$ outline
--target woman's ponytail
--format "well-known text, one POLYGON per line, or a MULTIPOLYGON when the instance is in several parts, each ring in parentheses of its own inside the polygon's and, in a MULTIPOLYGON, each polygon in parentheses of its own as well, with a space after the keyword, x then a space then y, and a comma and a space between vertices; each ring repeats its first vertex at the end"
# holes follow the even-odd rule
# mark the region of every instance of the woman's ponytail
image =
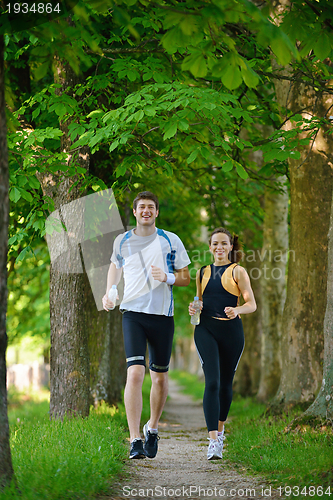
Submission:
POLYGON ((232 239, 233 249, 231 250, 229 259, 234 263, 238 263, 242 258, 243 257, 242 246, 238 238, 238 235, 234 234, 233 238, 232 239))

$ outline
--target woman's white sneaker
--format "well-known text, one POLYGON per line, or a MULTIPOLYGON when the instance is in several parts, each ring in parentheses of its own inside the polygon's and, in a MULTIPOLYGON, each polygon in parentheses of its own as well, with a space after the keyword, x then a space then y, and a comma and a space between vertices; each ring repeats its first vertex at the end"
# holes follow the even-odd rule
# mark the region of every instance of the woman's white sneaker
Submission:
POLYGON ((221 446, 221 450, 223 450, 223 448, 225 437, 224 433, 218 435, 218 440, 221 446))
POLYGON ((223 444, 221 445, 219 441, 220 440, 216 440, 209 438, 208 437, 209 443, 209 445, 207 453, 207 458, 208 460, 217 459, 222 459, 222 452, 223 444))

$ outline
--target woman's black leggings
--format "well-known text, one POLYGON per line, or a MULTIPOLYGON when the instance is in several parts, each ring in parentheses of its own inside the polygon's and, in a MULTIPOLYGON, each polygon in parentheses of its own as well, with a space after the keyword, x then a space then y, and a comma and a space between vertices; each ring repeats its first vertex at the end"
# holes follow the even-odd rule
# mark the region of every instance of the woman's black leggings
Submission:
POLYGON ((212 318, 201 315, 200 324, 196 326, 194 336, 195 342, 205 376, 205 388, 203 402, 203 407, 208 431, 213 431, 218 429, 218 421, 225 421, 229 411, 232 399, 232 386, 234 375, 244 347, 244 336, 242 322, 239 317, 232 320, 225 321, 212 318))

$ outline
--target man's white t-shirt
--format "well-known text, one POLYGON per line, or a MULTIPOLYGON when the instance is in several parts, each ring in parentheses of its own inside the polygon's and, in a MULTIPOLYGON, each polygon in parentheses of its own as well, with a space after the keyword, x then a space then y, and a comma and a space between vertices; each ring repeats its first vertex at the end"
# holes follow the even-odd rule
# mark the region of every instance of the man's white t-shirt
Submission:
POLYGON ((169 316, 173 316, 174 310, 172 287, 153 278, 151 274, 151 265, 157 266, 167 273, 184 268, 191 262, 180 238, 174 233, 156 228, 156 232, 149 236, 142 237, 135 234, 133 229, 116 237, 114 244, 111 259, 118 269, 123 267, 124 279, 124 295, 120 307, 121 311, 130 311, 169 316))

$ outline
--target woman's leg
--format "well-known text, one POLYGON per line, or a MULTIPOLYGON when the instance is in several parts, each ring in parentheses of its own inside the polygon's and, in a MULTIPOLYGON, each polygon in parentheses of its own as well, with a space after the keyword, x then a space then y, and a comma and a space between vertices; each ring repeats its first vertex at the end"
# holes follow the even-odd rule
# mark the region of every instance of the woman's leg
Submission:
POLYGON ((220 403, 219 424, 219 430, 223 428, 231 405, 233 392, 232 387, 234 377, 236 369, 244 348, 244 334, 241 320, 239 318, 234 320, 224 322, 223 327, 225 331, 220 333, 218 345, 219 345, 220 380, 220 384, 219 399, 220 403))
POLYGON ((201 322, 195 329, 195 333, 194 337, 196 346, 205 376, 205 388, 203 400, 203 408, 208 431, 210 436, 214 439, 217 439, 218 423, 220 411, 219 404, 219 391, 220 379, 219 354, 218 345, 215 339, 205 325, 203 318, 201 318, 201 322))

